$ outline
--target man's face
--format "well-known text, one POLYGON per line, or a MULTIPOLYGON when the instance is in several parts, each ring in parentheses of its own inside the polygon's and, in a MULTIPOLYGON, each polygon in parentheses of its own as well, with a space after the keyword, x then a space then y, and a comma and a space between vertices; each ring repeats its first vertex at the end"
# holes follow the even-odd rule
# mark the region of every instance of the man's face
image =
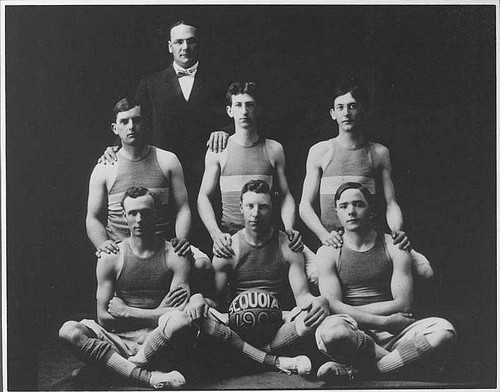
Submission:
POLYGON ((272 213, 272 207, 271 196, 266 193, 247 192, 242 195, 242 200, 240 204, 240 209, 243 215, 246 228, 260 233, 268 231, 271 227, 272 213))
POLYGON ((255 125, 257 121, 258 113, 257 103, 254 98, 250 95, 245 93, 245 94, 232 95, 232 102, 231 106, 226 106, 227 113, 229 117, 233 118, 236 125, 242 128, 247 128, 255 125))
POLYGON ((153 197, 148 194, 135 198, 127 197, 124 201, 124 208, 123 212, 129 228, 131 235, 137 237, 146 237, 154 235, 155 231, 156 218, 156 214, 153 197))
POLYGON ((143 119, 141 115, 141 110, 139 106, 135 106, 135 107, 127 111, 119 112, 116 117, 116 122, 112 124, 112 130, 115 134, 119 136, 123 144, 133 145, 137 145, 142 142, 143 132, 143 119))
POLYGON ((360 104, 356 101, 350 92, 338 97, 334 100, 334 107, 330 110, 330 114, 333 120, 337 121, 340 130, 347 131, 355 130, 361 118, 362 109, 360 104))
POLYGON ((169 52, 173 54, 174 62, 182 68, 189 68, 198 61, 198 42, 197 31, 195 27, 181 24, 171 29, 170 34, 170 39, 168 42, 169 52))
POLYGON ((366 199, 360 190, 356 189, 346 189, 341 195, 336 205, 336 211, 341 224, 346 231, 356 231, 360 229, 366 228, 370 221, 370 209, 366 199))

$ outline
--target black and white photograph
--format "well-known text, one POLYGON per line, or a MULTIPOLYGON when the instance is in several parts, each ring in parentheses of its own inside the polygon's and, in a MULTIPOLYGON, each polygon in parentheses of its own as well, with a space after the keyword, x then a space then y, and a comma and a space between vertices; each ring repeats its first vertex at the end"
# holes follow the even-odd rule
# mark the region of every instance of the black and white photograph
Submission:
POLYGON ((250 3, 139 1, 1 1, 1 22, 2 330, 2 387, 8 391, 205 390, 291 390, 498 389, 497 290, 498 2, 319 2, 312 4, 277 1, 250 3))

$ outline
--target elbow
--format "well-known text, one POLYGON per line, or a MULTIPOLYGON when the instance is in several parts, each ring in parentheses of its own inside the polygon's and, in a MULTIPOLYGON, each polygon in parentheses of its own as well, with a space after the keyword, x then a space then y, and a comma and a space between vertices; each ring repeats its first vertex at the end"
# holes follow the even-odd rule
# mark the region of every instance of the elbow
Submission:
POLYGON ((413 309, 413 304, 411 300, 407 301, 402 301, 398 307, 402 313, 411 313, 413 309))
POLYGON ((299 204, 299 215, 302 220, 305 221, 308 209, 307 203, 301 201, 299 204))

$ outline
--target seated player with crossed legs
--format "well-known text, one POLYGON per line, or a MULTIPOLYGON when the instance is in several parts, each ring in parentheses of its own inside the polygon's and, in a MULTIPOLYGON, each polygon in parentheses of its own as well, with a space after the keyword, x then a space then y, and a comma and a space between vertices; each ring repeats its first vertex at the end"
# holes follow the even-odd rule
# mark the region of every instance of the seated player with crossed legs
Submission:
MULTIPOLYGON (((258 319, 260 308, 266 308, 266 300, 269 305, 268 312, 265 317, 267 322, 271 323, 275 321, 277 307, 275 300, 289 309, 296 303, 298 307, 291 312, 283 323, 280 319, 274 330, 259 334, 247 327, 263 328, 258 321, 253 325, 252 321, 243 322, 236 320, 236 327, 244 327, 240 331, 252 343, 268 353, 289 353, 306 342, 329 313, 327 300, 323 297, 315 297, 309 291, 304 269, 304 257, 302 253, 292 251, 286 234, 272 227, 272 199, 269 184, 263 180, 251 180, 243 186, 240 197, 240 209, 244 219, 244 228, 235 233, 231 238, 231 243, 234 250, 232 257, 222 257, 214 256, 213 263, 215 274, 216 296, 215 301, 218 308, 224 311, 228 309, 227 297, 233 300, 229 310, 237 313, 235 317, 258 319), (259 298, 263 300, 259 306, 252 306, 251 302, 257 303, 259 298)), ((312 366, 309 357, 302 355, 297 357, 296 370, 302 376, 310 373, 312 366)), ((264 325, 265 330, 270 325, 264 325)), ((206 303, 204 310, 208 307, 206 303)))
POLYGON ((155 351, 157 355, 173 351, 185 338, 185 331, 189 331, 190 321, 188 315, 181 311, 189 299, 189 286, 188 281, 191 264, 188 259, 175 251, 171 243, 161 239, 155 235, 155 226, 160 208, 160 202, 156 195, 145 188, 132 187, 126 190, 121 201, 124 217, 130 233, 128 237, 118 244, 119 253, 102 253, 98 259, 96 271, 97 279, 97 322, 86 319, 79 322, 67 321, 60 329, 59 336, 73 351, 77 357, 88 364, 104 370, 134 384, 152 387, 157 389, 181 387, 185 382, 183 375, 175 370, 167 373, 138 365, 129 359, 144 345, 148 346, 145 351, 155 351), (151 345, 156 339, 160 344, 151 345))
POLYGON ((410 254, 399 249, 390 236, 376 231, 371 221, 372 194, 365 186, 353 182, 341 184, 334 197, 337 215, 345 230, 342 246, 337 249, 331 246, 323 246, 318 250, 319 292, 328 299, 332 313, 316 331, 317 346, 333 360, 321 366, 318 372, 319 378, 328 378, 337 374, 344 367, 373 368, 382 373, 392 372, 416 361, 437 359, 437 354, 445 355, 457 336, 454 327, 445 319, 434 317, 417 320, 412 315, 413 282, 411 269, 412 261, 410 254))

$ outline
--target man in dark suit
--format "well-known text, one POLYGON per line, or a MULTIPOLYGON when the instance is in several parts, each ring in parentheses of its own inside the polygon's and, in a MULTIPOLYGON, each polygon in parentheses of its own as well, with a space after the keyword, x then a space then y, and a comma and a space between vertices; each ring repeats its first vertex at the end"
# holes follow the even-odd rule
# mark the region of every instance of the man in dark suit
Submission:
MULTIPOLYGON (((216 150, 225 146, 228 135, 225 131, 213 131, 227 128, 227 119, 224 109, 226 80, 219 67, 210 66, 205 62, 199 62, 199 29, 191 22, 180 20, 170 27, 169 51, 173 56, 173 63, 165 69, 144 78, 139 83, 135 99, 141 106, 141 112, 150 125, 148 143, 162 149, 170 151, 177 155, 182 165, 190 205, 193 212, 193 228, 198 236, 206 236, 196 212, 196 200, 204 167, 204 160, 206 145, 216 150)), ((112 163, 117 160, 115 153, 119 147, 106 149, 104 159, 112 163)), ((207 249, 211 249, 210 242, 207 236, 207 249)))
MULTIPOLYGON (((198 162, 203 163, 205 145, 210 131, 221 128, 228 122, 222 109, 224 100, 224 81, 217 76, 214 70, 208 69, 208 65, 204 63, 200 65, 199 56, 199 43, 198 28, 191 23, 184 21, 177 21, 170 29, 169 51, 173 56, 173 63, 165 69, 142 79, 137 90, 136 99, 141 105, 144 113, 149 117, 151 126, 151 143, 156 146, 174 152, 179 158, 186 172, 194 171, 201 174, 204 167, 190 167, 198 162)), ((213 136, 224 136, 218 133, 213 136)))

